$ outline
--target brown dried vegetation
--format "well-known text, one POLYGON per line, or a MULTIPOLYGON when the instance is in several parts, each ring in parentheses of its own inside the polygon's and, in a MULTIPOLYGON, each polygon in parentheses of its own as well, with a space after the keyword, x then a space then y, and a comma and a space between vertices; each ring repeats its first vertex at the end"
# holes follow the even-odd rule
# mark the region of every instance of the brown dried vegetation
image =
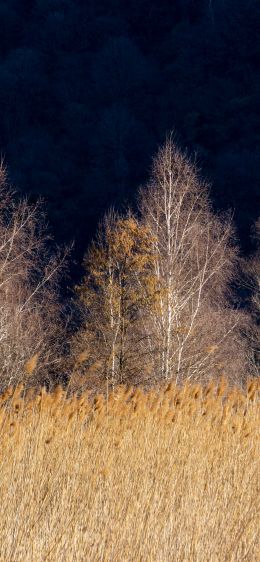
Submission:
POLYGON ((0 495, 0 530, 1 560, 19 561, 104 560, 116 562, 139 560, 165 561, 173 559, 180 562, 184 560, 251 561, 259 559, 259 417, 259 379, 250 379, 244 391, 222 379, 218 384, 212 381, 205 386, 188 383, 180 387, 173 383, 146 393, 139 388, 120 386, 107 396, 100 394, 92 398, 85 391, 78 395, 68 395, 61 386, 49 395, 44 388, 33 394, 22 387, 10 388, 0 397, 0 495))

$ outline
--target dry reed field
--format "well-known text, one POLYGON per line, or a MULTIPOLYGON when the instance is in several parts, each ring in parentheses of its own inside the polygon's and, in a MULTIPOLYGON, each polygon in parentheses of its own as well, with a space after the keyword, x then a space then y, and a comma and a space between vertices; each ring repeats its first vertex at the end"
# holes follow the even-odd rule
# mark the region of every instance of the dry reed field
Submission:
POLYGON ((120 387, 107 397, 100 395, 90 399, 88 394, 67 397, 61 387, 49 395, 43 388, 37 396, 23 395, 23 388, 10 389, 1 397, 0 420, 0 560, 4 562, 82 561, 87 562, 184 562, 192 561, 227 562, 260 561, 259 526, 260 501, 259 492, 259 381, 250 380, 245 391, 228 387, 223 379, 219 385, 209 384, 206 388, 189 384, 177 389, 172 383, 159 391, 153 390, 146 394, 139 389, 120 387))

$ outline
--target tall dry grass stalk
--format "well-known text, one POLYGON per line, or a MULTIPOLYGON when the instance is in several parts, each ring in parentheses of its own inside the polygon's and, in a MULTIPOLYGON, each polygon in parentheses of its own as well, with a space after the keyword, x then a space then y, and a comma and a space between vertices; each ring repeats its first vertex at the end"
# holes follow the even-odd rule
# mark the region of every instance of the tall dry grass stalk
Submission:
POLYGON ((219 385, 186 385, 180 388, 171 383, 159 392, 154 390, 146 395, 142 390, 120 386, 108 397, 100 395, 90 400, 88 392, 69 397, 60 386, 51 395, 43 389, 35 396, 25 395, 22 387, 5 393, 0 400, 0 560, 17 562, 68 561, 153 561, 157 562, 210 561, 257 561, 259 554, 259 381, 249 381, 246 392, 229 387, 223 379, 219 385))

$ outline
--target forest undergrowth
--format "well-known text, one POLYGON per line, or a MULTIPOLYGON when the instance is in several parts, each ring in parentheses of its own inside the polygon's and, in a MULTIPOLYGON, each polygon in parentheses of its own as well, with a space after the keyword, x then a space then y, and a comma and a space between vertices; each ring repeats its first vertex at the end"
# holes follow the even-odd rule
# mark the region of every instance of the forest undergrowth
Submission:
POLYGON ((259 553, 259 514, 260 508, 259 483, 259 379, 249 380, 245 390, 229 386, 223 378, 218 384, 213 382, 204 387, 199 384, 188 384, 178 387, 172 383, 146 393, 139 388, 120 386, 108 395, 91 396, 87 393, 69 395, 59 386, 50 394, 44 389, 25 392, 22 386, 7 390, 0 398, 0 560, 4 562, 81 561, 145 562, 222 561, 257 561, 259 553))

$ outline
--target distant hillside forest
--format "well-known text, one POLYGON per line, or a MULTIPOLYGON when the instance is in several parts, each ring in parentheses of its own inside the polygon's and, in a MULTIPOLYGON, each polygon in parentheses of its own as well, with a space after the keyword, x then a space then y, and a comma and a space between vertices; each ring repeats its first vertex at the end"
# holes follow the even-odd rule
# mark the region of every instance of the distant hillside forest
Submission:
POLYGON ((234 208, 236 222, 244 250, 250 250, 250 226, 257 217, 257 187, 259 183, 259 132, 257 128, 257 101, 259 97, 259 82, 256 72, 259 55, 259 2, 255 0, 146 0, 139 1, 98 0, 10 0, 0 4, 1 37, 0 45, 0 148, 10 171, 11 179, 16 188, 31 196, 33 201, 42 196, 47 200, 48 212, 57 240, 64 242, 75 238, 78 263, 104 212, 112 205, 119 209, 132 202, 138 186, 147 181, 151 165, 151 158, 170 130, 174 130, 180 147, 196 152, 198 162, 213 185, 211 195, 217 209, 234 208))

